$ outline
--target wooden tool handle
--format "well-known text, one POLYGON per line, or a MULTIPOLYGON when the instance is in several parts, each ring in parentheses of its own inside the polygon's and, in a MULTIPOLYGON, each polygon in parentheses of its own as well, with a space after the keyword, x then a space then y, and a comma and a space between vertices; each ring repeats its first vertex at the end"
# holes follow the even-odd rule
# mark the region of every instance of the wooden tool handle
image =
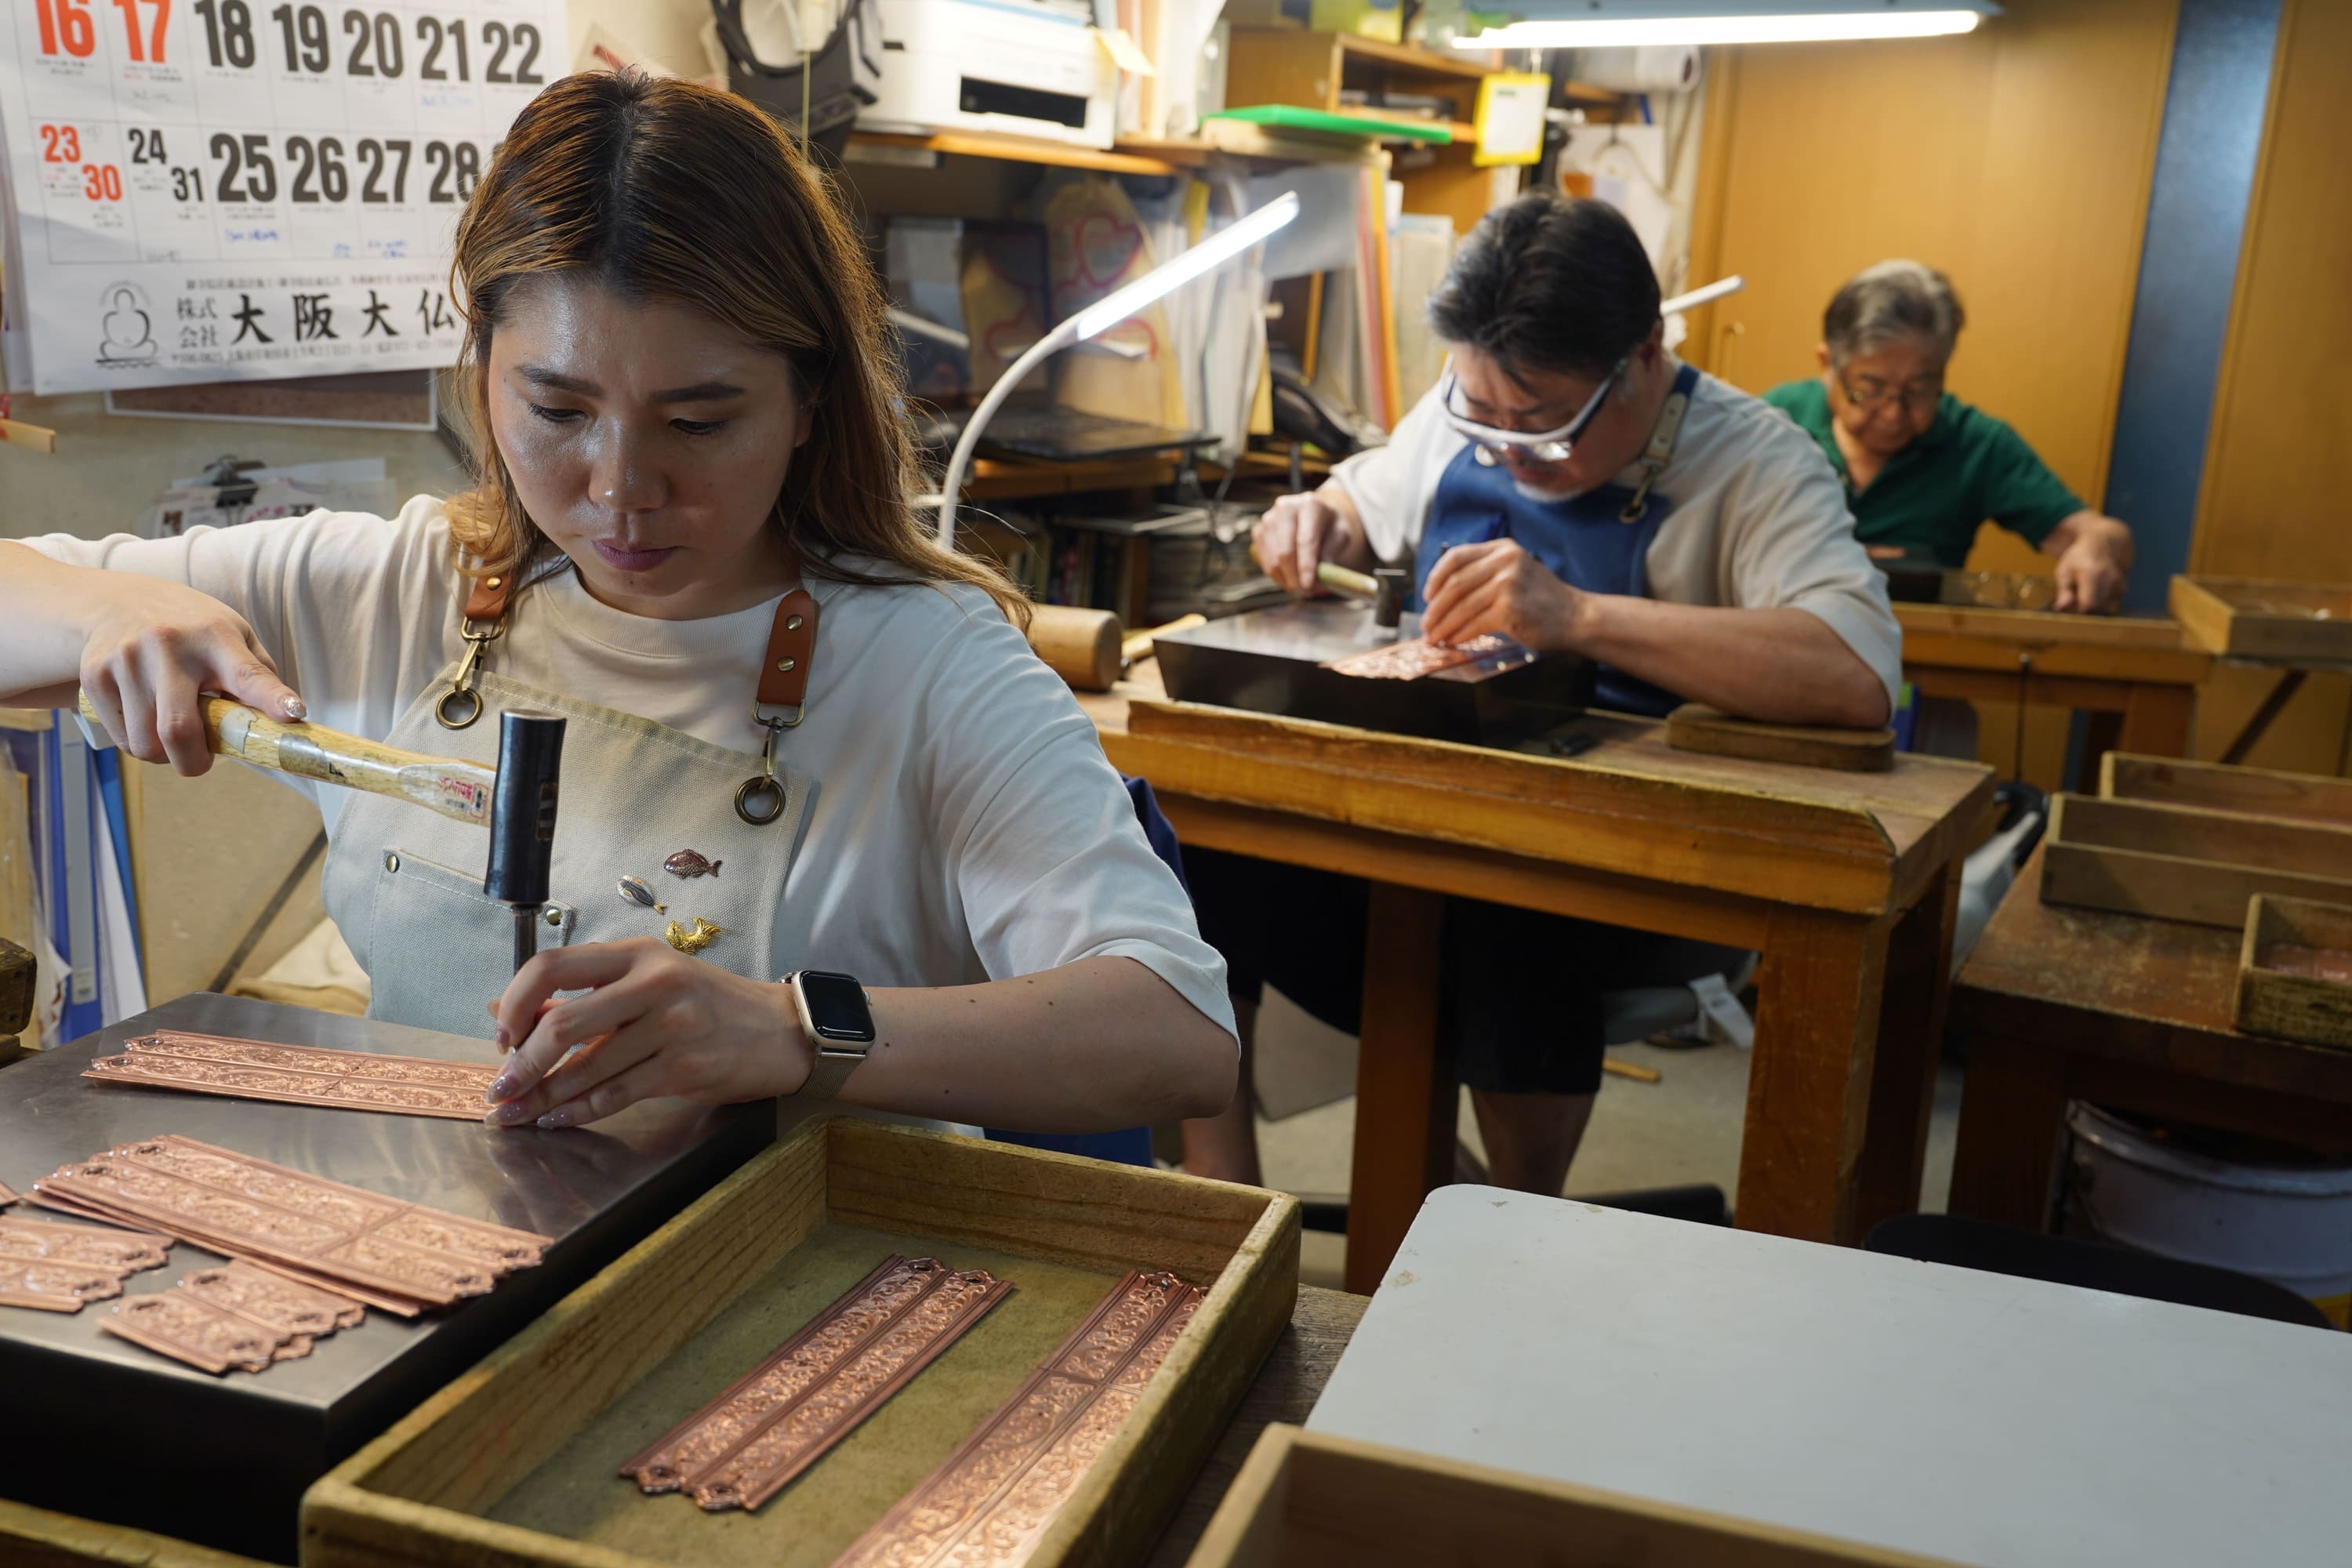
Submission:
MULTIPOLYGON (((201 702, 209 751, 258 767, 404 800, 459 821, 488 826, 496 770, 482 764, 407 752, 313 724, 283 722, 226 698, 205 696, 201 702)), ((95 722, 97 716, 85 692, 79 702, 82 714, 95 722)))
POLYGON ((1119 623, 1117 616, 1107 611, 1055 605, 1034 605, 1027 639, 1042 659, 1076 690, 1106 691, 1116 682, 1121 668, 1119 623))
POLYGON ((1379 592, 1379 581, 1370 574, 1351 569, 1328 561, 1318 561, 1317 567, 1318 581, 1322 584, 1351 596, 1369 599, 1377 598, 1379 592))
POLYGON ((1189 613, 1160 626, 1129 634, 1122 641, 1121 649, 1123 661, 1129 664, 1153 656, 1155 638, 1207 625, 1207 616, 1199 613, 1189 613))

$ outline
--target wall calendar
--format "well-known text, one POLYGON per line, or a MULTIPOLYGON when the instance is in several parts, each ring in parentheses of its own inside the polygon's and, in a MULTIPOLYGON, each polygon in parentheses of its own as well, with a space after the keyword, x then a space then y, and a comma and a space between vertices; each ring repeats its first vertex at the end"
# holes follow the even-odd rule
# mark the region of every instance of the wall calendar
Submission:
POLYGON ((5 139, 10 225, 5 278, 11 385, 42 394, 445 365, 455 362, 462 335, 447 278, 455 220, 515 115, 567 59, 561 0, 446 0, 358 5, 303 0, 0 0, 0 139, 5 139))

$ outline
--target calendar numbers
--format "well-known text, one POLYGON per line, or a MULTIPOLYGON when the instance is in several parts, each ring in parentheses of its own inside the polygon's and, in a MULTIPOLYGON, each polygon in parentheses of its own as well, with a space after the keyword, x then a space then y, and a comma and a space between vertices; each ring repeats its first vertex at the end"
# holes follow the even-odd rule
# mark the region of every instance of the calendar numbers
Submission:
POLYGON ((427 15, 416 17, 416 34, 425 51, 419 68, 419 79, 435 81, 449 80, 453 70, 456 81, 471 80, 464 19, 455 19, 444 24, 440 19, 427 15), (451 60, 450 66, 441 65, 446 43, 451 60))
POLYGON ((542 85, 543 78, 535 68, 541 45, 539 28, 530 24, 516 24, 511 27, 496 20, 484 23, 481 29, 485 46, 490 52, 484 80, 495 84, 542 85), (516 64, 509 69, 506 64, 510 47, 516 53, 516 64))
POLYGON ((79 58, 89 58, 95 47, 96 34, 89 0, 35 0, 41 53, 46 56, 63 56, 79 58))
POLYGON ((358 160, 366 166, 360 198, 362 204, 404 204, 406 200, 406 182, 413 144, 408 140, 367 138, 357 142, 358 160))
POLYGON ((321 8, 314 5, 278 5, 270 14, 280 28, 286 71, 322 74, 329 70, 332 58, 326 16, 321 8))
POLYGON ((192 10, 204 22, 209 62, 215 67, 229 66, 239 69, 251 68, 256 58, 251 11, 245 0, 195 0, 192 10))
POLYGON ((131 162, 135 164, 149 163, 168 163, 163 130, 133 127, 128 130, 128 139, 131 150, 131 162))
POLYGON ((38 129, 44 147, 42 155, 44 163, 70 163, 79 162, 82 155, 79 128, 68 125, 42 124, 38 129))

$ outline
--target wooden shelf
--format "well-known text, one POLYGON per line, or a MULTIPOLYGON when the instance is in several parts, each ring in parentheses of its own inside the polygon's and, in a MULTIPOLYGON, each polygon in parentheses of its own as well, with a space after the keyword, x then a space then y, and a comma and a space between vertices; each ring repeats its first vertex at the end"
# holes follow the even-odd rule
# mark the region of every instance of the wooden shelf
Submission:
POLYGON ((1461 51, 1439 51, 1413 45, 1388 42, 1347 33, 1331 34, 1344 55, 1424 74, 1476 79, 1494 73, 1496 67, 1479 61, 1475 55, 1461 51))
POLYGON ((1174 482, 1178 463, 1171 457, 1148 457, 1057 463, 975 459, 962 495, 969 500, 1010 500, 1098 490, 1151 488, 1174 482))
MULTIPOLYGON (((853 154, 857 148, 894 148, 950 155, 974 156, 1119 174, 1164 176, 1177 174, 1180 164, 1165 156, 1081 147, 1059 142, 980 132, 942 132, 925 135, 860 131, 853 132, 847 144, 853 154)), ((1153 143, 1156 152, 1171 144, 1153 143)))

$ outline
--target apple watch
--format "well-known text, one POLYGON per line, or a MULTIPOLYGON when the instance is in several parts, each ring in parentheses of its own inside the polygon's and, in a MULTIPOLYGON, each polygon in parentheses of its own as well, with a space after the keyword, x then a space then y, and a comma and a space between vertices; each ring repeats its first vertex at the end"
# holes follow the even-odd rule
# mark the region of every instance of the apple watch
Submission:
POLYGON ((795 1098, 830 1100, 851 1074, 864 1060, 877 1037, 867 995, 859 982, 846 973, 801 970, 786 976, 783 982, 793 993, 798 1021, 815 1051, 812 1072, 795 1098))

